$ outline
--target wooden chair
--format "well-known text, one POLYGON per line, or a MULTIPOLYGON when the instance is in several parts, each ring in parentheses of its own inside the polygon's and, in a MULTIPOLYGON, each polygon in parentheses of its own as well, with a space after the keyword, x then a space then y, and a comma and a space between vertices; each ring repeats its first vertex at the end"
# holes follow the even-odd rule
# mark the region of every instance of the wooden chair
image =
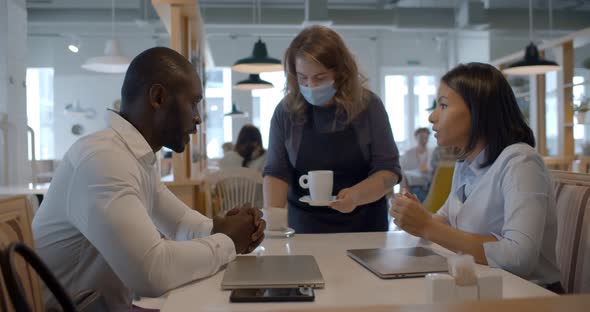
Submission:
POLYGON ((451 189, 452 180, 454 169, 455 162, 449 161, 445 161, 439 163, 438 167, 434 171, 433 177, 429 191, 423 203, 424 207, 431 212, 434 213, 440 209, 447 199, 451 189))
MULTIPOLYGON (((22 196, 14 197, 0 198, 0 249, 4 250, 10 243, 15 241, 22 242, 31 248, 34 246, 31 226, 32 220, 32 212, 26 197, 22 196)), ((21 278, 23 288, 27 296, 28 302, 32 303, 32 308, 36 311, 44 311, 44 307, 40 283, 38 278, 33 269, 25 264, 23 260, 16 263, 18 273, 21 278)), ((8 302, 8 293, 2 277, 0 275, 0 308, 4 311, 14 311, 10 302, 8 302)))
POLYGON ((552 171, 550 173, 554 182, 554 192, 556 200, 556 208, 558 228, 556 252, 557 256, 557 262, 561 272, 561 283, 566 293, 585 293, 590 292, 590 175, 563 171, 552 171))
POLYGON ((262 198, 262 183, 263 179, 260 172, 253 169, 241 167, 223 169, 210 174, 205 179, 205 186, 207 215, 211 216, 223 214, 234 207, 249 203, 255 205, 260 205, 262 198))
POLYGON ((580 156, 578 159, 579 163, 578 164, 578 172, 583 173, 590 173, 590 156, 580 156))
POLYGON ((548 169, 553 170, 567 171, 571 171, 574 158, 573 156, 544 156, 543 159, 545 164, 548 169))

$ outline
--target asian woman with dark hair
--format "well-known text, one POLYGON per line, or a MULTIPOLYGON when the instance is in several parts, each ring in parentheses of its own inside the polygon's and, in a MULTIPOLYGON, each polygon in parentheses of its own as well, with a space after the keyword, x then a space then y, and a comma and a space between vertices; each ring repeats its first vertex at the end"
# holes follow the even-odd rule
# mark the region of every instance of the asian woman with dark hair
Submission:
POLYGON ((470 63, 457 66, 442 77, 438 91, 436 108, 429 117, 438 145, 461 149, 460 158, 456 165, 449 197, 441 209, 434 215, 425 210, 412 194, 406 193, 393 199, 390 213, 395 219, 395 223, 410 234, 427 239, 455 252, 471 254, 478 263, 499 267, 527 279, 536 281, 554 290, 560 288, 559 282, 560 274, 556 264, 556 251, 557 221, 551 180, 541 157, 534 149, 535 143, 533 132, 526 123, 511 88, 500 71, 488 64, 470 63))

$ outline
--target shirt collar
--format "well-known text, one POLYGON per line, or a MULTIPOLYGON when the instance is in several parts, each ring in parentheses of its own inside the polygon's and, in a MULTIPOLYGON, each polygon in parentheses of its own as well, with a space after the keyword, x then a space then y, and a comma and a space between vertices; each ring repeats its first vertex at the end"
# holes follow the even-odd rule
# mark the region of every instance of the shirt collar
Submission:
POLYGON ((487 167, 483 168, 480 166, 484 163, 486 156, 486 148, 485 148, 480 151, 480 152, 476 158, 472 161, 468 162, 467 160, 466 163, 466 169, 468 169, 476 177, 481 175, 487 171, 487 167))
POLYGON ((120 137, 127 147, 138 161, 147 165, 154 165, 156 161, 156 157, 150 146, 140 132, 130 123, 116 112, 108 109, 107 116, 107 123, 120 137))

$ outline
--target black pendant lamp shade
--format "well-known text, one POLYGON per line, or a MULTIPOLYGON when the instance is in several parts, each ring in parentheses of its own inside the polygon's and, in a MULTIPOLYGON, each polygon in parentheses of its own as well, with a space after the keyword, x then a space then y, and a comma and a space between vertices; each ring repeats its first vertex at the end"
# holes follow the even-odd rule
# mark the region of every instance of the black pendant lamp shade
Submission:
POLYGON ((238 109, 236 104, 234 103, 232 103, 232 110, 228 113, 224 114, 224 116, 235 117, 247 117, 247 114, 243 112, 238 109))
POLYGON ((250 74, 248 79, 240 81, 234 86, 235 89, 240 90, 245 90, 266 89, 272 88, 274 87, 272 83, 268 82, 269 81, 262 80, 258 74, 250 74))
POLYGON ((538 50, 535 44, 531 42, 526 48, 525 53, 524 59, 523 59, 512 64, 507 68, 502 71, 508 75, 534 75, 543 74, 547 72, 560 70, 560 66, 555 62, 544 59, 540 57, 538 50))
POLYGON ((269 72, 282 71, 283 67, 280 60, 268 56, 266 44, 259 39, 255 44, 253 49, 252 56, 238 60, 232 67, 232 69, 238 72, 247 73, 252 73, 257 74, 263 72, 269 72))

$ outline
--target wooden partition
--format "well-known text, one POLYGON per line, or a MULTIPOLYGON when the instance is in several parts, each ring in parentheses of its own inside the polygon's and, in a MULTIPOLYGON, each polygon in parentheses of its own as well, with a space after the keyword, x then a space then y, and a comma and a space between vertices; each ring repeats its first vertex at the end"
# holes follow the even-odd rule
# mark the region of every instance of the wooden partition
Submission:
MULTIPOLYGON (((556 48, 560 49, 561 58, 555 60, 561 67, 561 78, 558 90, 563 93, 563 97, 557 99, 563 101, 561 117, 562 115, 563 119, 559 121, 559 130, 563 135, 563 140, 562 149, 557 154, 561 156, 574 156, 575 152, 574 143, 573 126, 574 128, 573 117, 574 117, 572 104, 573 98, 574 48, 586 44, 590 35, 590 28, 586 28, 563 37, 539 46, 539 52, 542 56, 546 50, 556 48)), ((547 141, 545 125, 546 109, 545 74, 537 75, 534 80, 535 86, 535 102, 531 101, 531 105, 536 105, 536 115, 537 125, 535 131, 537 135, 537 149, 540 154, 546 156, 547 154, 547 141)), ((524 53, 524 50, 492 61, 492 64, 501 69, 522 58, 524 53)))
MULTIPOLYGON (((192 63, 202 78, 204 70, 204 50, 203 43, 204 39, 202 21, 198 7, 198 0, 152 0, 152 4, 170 35, 170 47, 184 56, 192 63)), ((205 196, 202 185, 202 176, 207 169, 205 120, 202 120, 199 133, 191 136, 191 142, 186 147, 184 153, 173 153, 172 161, 173 181, 165 183, 170 190, 181 200, 191 208, 200 212, 206 214, 205 196), (196 159, 193 163, 193 155, 196 155, 196 159)), ((205 100, 200 103, 199 112, 205 112, 205 100)))
MULTIPOLYGON (((203 28, 197 0, 151 0, 155 9, 170 35, 170 47, 184 56, 193 63, 198 73, 203 76, 204 69, 203 28)), ((187 181, 196 176, 206 169, 206 135, 204 131, 200 131, 195 135, 191 135, 191 143, 188 144, 183 153, 174 153, 172 159, 172 165, 174 181, 187 181), (192 155, 199 155, 196 157, 196 165, 193 164, 192 155)), ((204 112, 204 101, 202 101, 199 111, 204 112)), ((203 119, 200 129, 206 129, 203 119)))

